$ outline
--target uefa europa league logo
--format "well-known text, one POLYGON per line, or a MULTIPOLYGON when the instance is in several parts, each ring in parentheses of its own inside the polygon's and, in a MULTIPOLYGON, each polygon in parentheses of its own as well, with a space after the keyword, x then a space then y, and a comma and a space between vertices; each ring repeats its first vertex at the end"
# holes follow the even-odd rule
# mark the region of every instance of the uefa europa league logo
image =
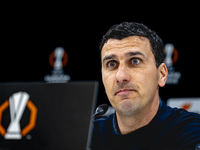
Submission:
POLYGON ((164 48, 165 58, 165 63, 167 67, 168 71, 168 75, 166 84, 178 84, 179 80, 181 77, 181 73, 179 71, 175 71, 175 66, 173 65, 177 62, 178 58, 178 52, 174 46, 173 44, 169 43, 167 44, 166 44, 164 48))
POLYGON ((63 66, 62 63, 63 56, 64 52, 64 49, 61 47, 57 47, 54 52, 55 58, 54 69, 57 70, 61 70, 63 66))
POLYGON ((20 121, 23 113, 25 109, 25 108, 30 96, 29 95, 28 93, 24 92, 17 92, 19 93, 14 93, 9 99, 10 109, 10 113, 11 121, 8 127, 7 132, 4 137, 6 139, 20 139, 22 138, 20 125, 20 121))
POLYGON ((166 44, 164 48, 165 58, 165 64, 169 67, 171 67, 177 62, 178 58, 178 52, 176 48, 175 48, 173 44, 169 43, 167 44, 166 44))
POLYGON ((66 67, 66 65, 68 61, 68 56, 63 47, 58 47, 50 54, 49 58, 49 62, 52 67, 53 67, 55 72, 58 73, 62 70, 65 65, 66 67))
POLYGON ((165 54, 166 52, 165 62, 167 66, 172 66, 172 56, 174 48, 174 45, 172 44, 166 44, 165 47, 165 54))
POLYGON ((68 61, 68 55, 65 51, 63 47, 58 47, 52 52, 51 53, 49 57, 49 63, 52 68, 53 68, 52 73, 51 75, 45 75, 44 79, 46 82, 55 83, 61 83, 69 81, 71 79, 70 75, 63 73, 65 72, 63 68, 67 65, 68 61))

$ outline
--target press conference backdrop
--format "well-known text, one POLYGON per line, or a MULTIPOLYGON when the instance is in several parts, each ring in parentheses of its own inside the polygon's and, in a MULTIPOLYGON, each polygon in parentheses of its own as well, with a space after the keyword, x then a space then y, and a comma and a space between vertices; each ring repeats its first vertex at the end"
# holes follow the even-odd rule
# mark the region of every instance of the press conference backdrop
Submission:
POLYGON ((148 13, 145 17, 138 14, 133 16, 132 13, 120 16, 114 17, 105 20, 105 15, 94 17, 83 13, 70 17, 70 13, 60 10, 61 12, 55 15, 39 15, 36 17, 31 16, 26 18, 13 14, 13 16, 5 20, 2 35, 3 39, 1 42, 1 60, 0 58, 1 69, 0 82, 25 82, 29 81, 33 82, 40 81, 50 83, 59 82, 82 81, 95 80, 99 81, 99 85, 98 96, 96 106, 105 103, 109 104, 102 81, 101 72, 101 62, 98 45, 102 37, 105 33, 112 25, 125 21, 132 22, 130 21, 143 23, 156 32, 163 40, 165 47, 163 51, 165 54, 165 60, 168 70, 168 79, 165 87, 159 89, 161 99, 169 105, 173 107, 183 108, 189 111, 194 111, 198 113, 200 108, 199 103, 200 99, 199 88, 200 83, 199 76, 199 57, 198 53, 199 47, 199 41, 197 37, 199 30, 198 21, 193 20, 188 14, 182 18, 174 13, 170 17, 168 13, 158 19, 155 14, 148 13), (13 19, 18 23, 14 25, 9 21, 13 19))

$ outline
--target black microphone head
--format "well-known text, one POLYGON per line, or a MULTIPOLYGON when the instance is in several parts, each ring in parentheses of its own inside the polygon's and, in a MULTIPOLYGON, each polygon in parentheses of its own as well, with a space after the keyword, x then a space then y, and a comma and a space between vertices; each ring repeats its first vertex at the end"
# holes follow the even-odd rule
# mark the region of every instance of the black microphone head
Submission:
POLYGON ((106 104, 102 104, 98 106, 97 109, 98 110, 102 110, 97 114, 102 115, 107 112, 109 106, 106 104))
POLYGON ((99 107, 103 109, 105 113, 107 111, 109 106, 106 104, 102 104, 97 107, 99 107))

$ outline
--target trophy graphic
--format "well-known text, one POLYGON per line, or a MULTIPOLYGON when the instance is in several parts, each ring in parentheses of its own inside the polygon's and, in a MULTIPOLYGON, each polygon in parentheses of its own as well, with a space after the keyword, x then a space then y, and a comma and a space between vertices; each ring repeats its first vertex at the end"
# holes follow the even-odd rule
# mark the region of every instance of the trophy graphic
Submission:
POLYGON ((60 83, 67 82, 71 79, 70 75, 66 74, 65 73, 64 69, 63 69, 66 65, 68 62, 68 55, 65 51, 63 47, 58 47, 52 52, 51 53, 49 57, 49 63, 52 68, 53 66, 52 74, 50 75, 46 75, 45 74, 44 79, 46 82, 55 83, 60 83))
POLYGON ((167 66, 172 66, 173 65, 172 62, 172 56, 174 48, 174 45, 172 44, 166 44, 165 47, 165 51, 166 57, 165 58, 165 62, 167 66))
POLYGON ((65 50, 61 47, 57 47, 54 52, 55 52, 55 58, 54 69, 57 70, 61 70, 63 66, 62 67, 62 62, 64 51, 65 50))
POLYGON ((20 125, 20 121, 23 113, 25 109, 25 108, 30 96, 29 95, 28 93, 24 92, 17 92, 19 93, 14 93, 9 99, 10 109, 10 113, 11 121, 8 127, 7 132, 4 137, 6 139, 20 139, 22 138, 20 125))

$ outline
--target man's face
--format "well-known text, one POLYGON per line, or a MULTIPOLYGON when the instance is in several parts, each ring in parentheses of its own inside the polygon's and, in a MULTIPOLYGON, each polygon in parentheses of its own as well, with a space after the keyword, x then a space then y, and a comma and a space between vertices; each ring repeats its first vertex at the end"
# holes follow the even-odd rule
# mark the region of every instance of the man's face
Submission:
POLYGON ((109 100, 111 104, 115 109, 117 113, 128 116, 131 116, 145 110, 146 109, 151 106, 156 96, 158 97, 158 90, 160 82, 160 67, 157 69, 154 55, 151 50, 151 46, 149 41, 146 37, 132 36, 121 40, 113 39, 109 39, 107 43, 105 43, 102 49, 101 55, 102 65, 102 77, 106 92, 109 100))

